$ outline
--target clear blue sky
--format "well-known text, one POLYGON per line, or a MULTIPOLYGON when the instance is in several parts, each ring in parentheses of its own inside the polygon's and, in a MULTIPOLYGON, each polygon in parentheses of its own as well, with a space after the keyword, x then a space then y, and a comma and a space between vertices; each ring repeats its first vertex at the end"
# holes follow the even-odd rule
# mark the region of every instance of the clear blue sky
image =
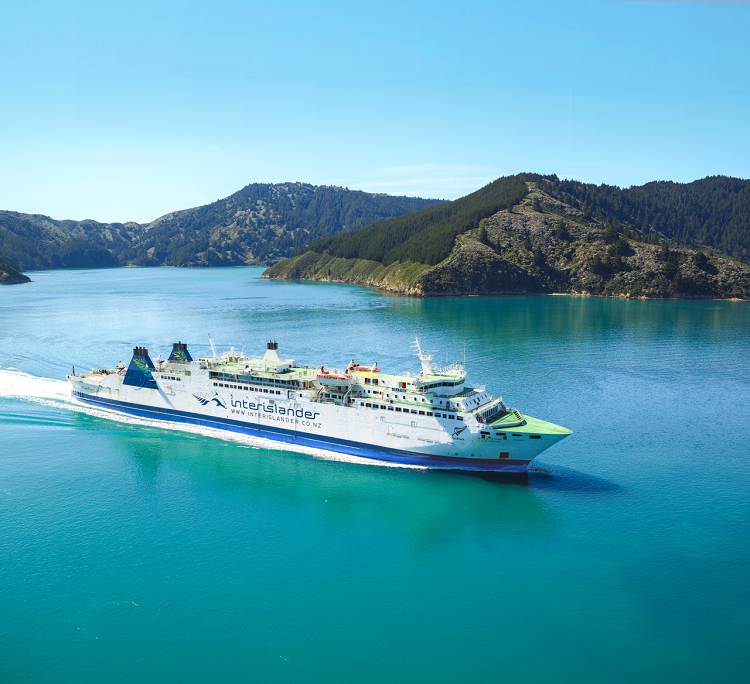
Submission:
POLYGON ((302 181, 382 192, 452 199, 467 194, 497 177, 522 171, 552 173, 589 182, 628 185, 661 179, 687 181, 714 174, 750 177, 750 4, 734 4, 582 0, 493 2, 368 2, 147 2, 31 1, 4 4, 0 26, 0 208, 64 218, 146 222, 172 210, 208 203, 253 182, 302 181))

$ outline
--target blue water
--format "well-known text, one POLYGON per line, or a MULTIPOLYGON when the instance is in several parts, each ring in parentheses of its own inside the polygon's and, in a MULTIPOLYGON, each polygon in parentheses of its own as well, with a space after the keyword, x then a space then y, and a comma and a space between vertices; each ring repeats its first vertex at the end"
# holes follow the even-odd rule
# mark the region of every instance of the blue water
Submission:
POLYGON ((484 681, 521 682, 746 682, 750 672, 750 306, 743 302, 630 301, 565 297, 402 299, 350 286, 261 281, 259 269, 120 269, 32 273, 33 284, 0 288, 0 682, 103 682, 268 681, 281 682, 484 681), (543 454, 527 482, 349 462, 266 448, 262 443, 162 428, 146 421, 115 419, 70 405, 62 379, 74 364, 78 372, 128 361, 136 343, 165 358, 175 340, 187 341, 193 353, 207 354, 209 331, 220 346, 260 354, 271 337, 279 341, 281 354, 304 362, 343 366, 351 359, 396 370, 419 368, 409 349, 415 332, 446 361, 465 358, 470 377, 524 412, 571 428, 575 434, 543 454))

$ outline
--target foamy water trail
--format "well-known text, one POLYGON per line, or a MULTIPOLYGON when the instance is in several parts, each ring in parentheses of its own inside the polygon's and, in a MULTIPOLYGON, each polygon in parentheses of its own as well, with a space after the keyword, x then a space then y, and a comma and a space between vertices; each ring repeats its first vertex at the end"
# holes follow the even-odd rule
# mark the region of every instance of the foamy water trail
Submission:
POLYGON ((46 403, 72 403, 70 396, 70 385, 65 381, 33 376, 16 369, 0 369, 0 397, 13 398, 34 401, 42 401, 46 403))
POLYGON ((33 376, 16 369, 0 369, 0 397, 38 403, 66 410, 82 413, 95 417, 130 425, 195 434, 235 443, 246 448, 284 450, 307 455, 320 459, 374 466, 426 470, 425 466, 420 466, 379 461, 308 447, 277 442, 263 438, 229 432, 213 428, 147 419, 107 410, 89 407, 74 401, 70 395, 70 384, 66 381, 33 376))

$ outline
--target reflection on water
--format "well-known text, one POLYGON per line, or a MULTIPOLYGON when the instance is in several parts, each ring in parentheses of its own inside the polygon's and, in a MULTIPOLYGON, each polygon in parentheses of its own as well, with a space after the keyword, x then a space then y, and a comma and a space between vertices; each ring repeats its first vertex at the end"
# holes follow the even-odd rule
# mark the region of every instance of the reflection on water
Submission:
MULTIPOLYGON (((461 473, 331 461, 293 452, 244 446, 208 437, 133 427, 112 432, 108 439, 134 463, 141 482, 151 485, 166 470, 178 469, 189 474, 196 485, 223 492, 231 491, 253 500, 286 504, 295 509, 312 509, 328 523, 341 527, 377 528, 390 533, 399 531, 431 544, 456 538, 470 528, 493 527, 507 532, 516 529, 544 529, 555 525, 555 515, 539 498, 524 478, 501 478, 471 473, 461 473)), ((101 421, 101 430, 107 430, 106 421, 82 415, 81 421, 101 421)))
POLYGON ((622 492, 623 488, 616 483, 597 476, 559 465, 555 465, 551 468, 540 465, 533 468, 530 477, 530 485, 533 489, 573 493, 609 495, 622 492))

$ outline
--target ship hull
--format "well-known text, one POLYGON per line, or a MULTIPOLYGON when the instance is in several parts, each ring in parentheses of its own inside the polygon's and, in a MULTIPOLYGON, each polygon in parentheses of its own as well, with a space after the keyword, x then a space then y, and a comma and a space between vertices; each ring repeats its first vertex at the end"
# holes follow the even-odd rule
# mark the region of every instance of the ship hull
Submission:
POLYGON ((151 406, 107 398, 97 394, 72 390, 71 395, 74 400, 85 405, 152 420, 199 426, 266 439, 281 443, 313 448, 379 461, 437 469, 467 470, 513 474, 525 473, 532 458, 510 459, 490 459, 453 457, 436 454, 422 453, 382 446, 362 443, 328 435, 315 435, 297 430, 258 423, 254 424, 213 415, 201 414, 164 406, 151 406))

